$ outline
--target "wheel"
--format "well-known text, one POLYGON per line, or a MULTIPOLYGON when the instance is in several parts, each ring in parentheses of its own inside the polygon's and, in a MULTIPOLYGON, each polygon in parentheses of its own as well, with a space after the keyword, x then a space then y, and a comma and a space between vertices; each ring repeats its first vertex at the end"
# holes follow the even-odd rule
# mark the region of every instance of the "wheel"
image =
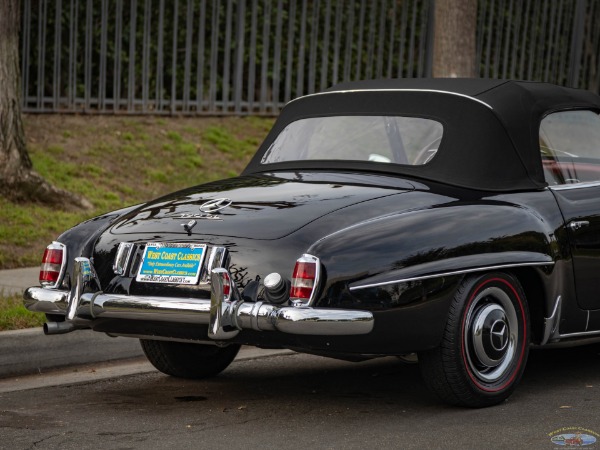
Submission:
POLYGON ((506 273, 492 273, 467 278, 462 282, 452 301, 441 345, 433 350, 419 353, 419 363, 426 383, 431 390, 446 402, 456 405, 472 407, 483 407, 495 405, 508 398, 520 380, 527 360, 529 348, 529 315, 525 296, 517 279, 506 273))
POLYGON ((154 367, 165 374, 181 378, 198 379, 212 377, 223 371, 234 359, 240 349, 240 345, 230 345, 226 347, 219 347, 210 345, 194 344, 175 342, 149 340, 141 339, 140 342, 145 355, 154 367))

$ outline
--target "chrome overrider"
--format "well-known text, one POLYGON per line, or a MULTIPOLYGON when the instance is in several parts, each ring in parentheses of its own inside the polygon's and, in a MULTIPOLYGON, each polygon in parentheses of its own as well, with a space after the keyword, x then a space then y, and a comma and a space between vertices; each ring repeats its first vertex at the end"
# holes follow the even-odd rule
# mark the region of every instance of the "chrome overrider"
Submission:
POLYGON ((211 300, 188 298, 137 296, 103 293, 91 262, 88 258, 76 258, 75 263, 73 288, 69 291, 31 287, 24 292, 24 303, 28 310, 66 316, 64 322, 50 322, 44 325, 44 333, 49 334, 60 334, 90 327, 95 318, 106 318, 155 321, 209 325, 208 336, 216 341, 230 339, 245 328, 260 331, 279 331, 285 333, 305 335, 356 335, 367 334, 373 330, 374 320, 372 313, 367 311, 288 306, 284 307, 261 302, 247 302, 242 299, 236 286, 225 268, 213 269, 211 275, 211 300))

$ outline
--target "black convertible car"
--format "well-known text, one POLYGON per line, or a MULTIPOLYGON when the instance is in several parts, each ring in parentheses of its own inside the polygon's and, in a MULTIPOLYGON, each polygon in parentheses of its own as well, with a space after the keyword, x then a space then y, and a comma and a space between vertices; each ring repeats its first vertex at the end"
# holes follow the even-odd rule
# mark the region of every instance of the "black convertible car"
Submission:
POLYGON ((417 354, 426 383, 443 401, 477 408, 505 401, 521 379, 531 344, 542 346, 561 341, 578 343, 600 335, 600 97, 589 92, 541 83, 478 79, 369 81, 349 83, 289 102, 249 165, 239 177, 197 186, 84 222, 61 235, 44 253, 39 286, 25 291, 26 307, 48 314, 47 335, 88 328, 111 335, 139 338, 145 354, 158 370, 173 376, 195 378, 216 375, 230 364, 241 345, 280 348, 356 361, 379 356, 417 354))

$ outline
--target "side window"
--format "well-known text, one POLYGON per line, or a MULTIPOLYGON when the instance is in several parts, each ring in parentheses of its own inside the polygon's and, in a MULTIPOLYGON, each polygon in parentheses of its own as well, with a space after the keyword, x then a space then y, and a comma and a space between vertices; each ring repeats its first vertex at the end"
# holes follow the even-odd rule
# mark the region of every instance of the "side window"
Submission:
POLYGON ((551 185, 558 185, 591 182, 600 182, 600 117, 597 112, 586 110, 574 110, 554 113, 547 116, 541 121, 539 136, 539 144, 546 181, 551 185))

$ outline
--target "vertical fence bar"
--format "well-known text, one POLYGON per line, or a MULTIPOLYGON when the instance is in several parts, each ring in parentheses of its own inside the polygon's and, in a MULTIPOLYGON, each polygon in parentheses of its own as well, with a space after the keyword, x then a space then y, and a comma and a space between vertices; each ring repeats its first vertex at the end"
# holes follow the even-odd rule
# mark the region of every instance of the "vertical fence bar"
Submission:
POLYGON ((421 19, 419 41, 419 51, 417 73, 417 77, 425 77, 424 71, 426 56, 426 36, 428 13, 429 15, 428 7, 429 3, 424 1, 421 11, 421 19))
POLYGON ((346 38, 344 58, 343 81, 349 81, 351 78, 352 56, 353 33, 354 29, 354 17, 355 1, 351 0, 348 3, 348 21, 346 31, 346 38))
POLYGON ((306 33, 307 11, 307 0, 302 0, 302 7, 300 24, 300 40, 298 52, 297 67, 297 74, 298 72, 296 87, 296 97, 303 95, 304 91, 304 67, 305 49, 306 33))
POLYGON ((492 78, 499 78, 499 66, 501 62, 500 56, 501 52, 502 42, 504 37, 505 11, 505 0, 499 0, 499 3, 496 16, 498 22, 496 27, 496 32, 493 58, 492 63, 492 78))
POLYGON ((100 36, 100 54, 99 75, 97 104, 96 108, 101 111, 104 112, 106 108, 106 103, 107 91, 106 87, 107 79, 107 37, 108 29, 107 31, 108 15, 108 5, 107 0, 102 0, 101 5, 101 16, 100 21, 101 25, 100 36))
POLYGON ((435 0, 429 0, 428 9, 427 32, 426 62, 425 75, 427 77, 432 77, 433 71, 433 51, 435 23, 435 0))
POLYGON ((489 16, 488 21, 488 29, 486 46, 485 55, 485 63, 484 77, 488 78, 490 75, 490 63, 491 53, 493 34, 493 25, 495 6, 495 0, 490 0, 489 16))
POLYGON ((119 110, 121 101, 121 63, 122 41, 122 23, 123 25, 122 17, 123 5, 122 0, 117 0, 116 5, 116 14, 114 45, 114 64, 113 69, 114 73, 113 82, 113 111, 116 112, 119 110))
POLYGON ((172 44, 171 67, 171 83, 170 106, 170 114, 175 114, 177 106, 177 73, 178 64, 177 60, 178 52, 178 41, 179 9, 179 0, 173 0, 173 17, 172 44))
POLYGON ((293 56, 294 40, 296 35, 295 31, 296 17, 296 12, 297 0, 289 0, 288 7, 288 29, 287 40, 285 85, 284 102, 286 103, 291 101, 292 91, 293 56))
POLYGON ((381 0, 380 4, 381 3, 379 19, 379 35, 377 47, 376 67, 375 74, 376 77, 379 78, 383 77, 383 65, 384 42, 386 30, 386 14, 387 0, 381 0))
POLYGON ((245 39, 245 14, 246 0, 239 0, 237 5, 236 26, 236 39, 234 77, 234 110, 236 114, 240 114, 242 111, 243 83, 244 65, 245 39))
POLYGON ((413 0, 412 16, 411 20, 410 35, 409 45, 408 62, 408 66, 407 77, 412 78, 415 76, 414 71, 414 62, 415 58, 414 54, 414 50, 416 35, 416 23, 418 12, 418 6, 419 0, 413 0))
POLYGON ((556 22, 556 28, 554 48, 551 73, 555 76, 549 79, 556 82, 560 79, 558 75, 559 69, 561 51, 562 51, 561 39, 564 32, 563 25, 563 19, 565 10, 564 5, 564 0, 560 0, 559 3, 558 12, 556 22))
POLYGON ((329 49, 330 31, 331 9, 331 0, 326 0, 325 14, 324 23, 324 29, 322 43, 323 46, 321 54, 321 69, 320 67, 321 76, 319 89, 322 91, 326 89, 328 84, 329 76, 329 49))
POLYGON ((145 0, 144 8, 143 21, 142 55, 142 71, 141 75, 142 85, 142 112, 145 113, 155 108, 150 109, 149 107, 150 69, 150 48, 152 32, 151 27, 151 19, 152 5, 151 0, 145 0))
POLYGON ((182 101, 183 99, 182 109, 185 113, 190 111, 190 95, 191 73, 193 28, 194 7, 194 3, 192 0, 188 0, 186 9, 185 42, 184 73, 183 92, 182 101))
POLYGON ((223 50, 224 54, 224 63, 222 77, 222 111, 225 112, 229 111, 229 97, 230 85, 231 63, 231 46, 233 6, 232 4, 232 0, 227 0, 226 12, 225 21, 226 19, 225 30, 225 45, 223 50))
POLYGON ((127 111, 132 113, 135 109, 134 105, 135 85, 135 81, 136 75, 135 71, 136 49, 136 38, 137 6, 137 0, 131 0, 130 7, 129 38, 128 69, 128 82, 127 105, 127 111))
POLYGON ((517 0, 516 5, 516 14, 512 46, 512 50, 510 59, 511 63, 509 78, 516 78, 517 63, 519 43, 519 38, 521 21, 523 17, 524 13, 522 10, 522 3, 518 0, 517 0))
POLYGON ((92 78, 92 68, 93 64, 92 60, 93 30, 93 7, 92 0, 87 0, 86 7, 86 21, 85 40, 84 63, 84 76, 85 108, 86 113, 90 110, 91 104, 92 78))
MULTIPOLYGON (((568 47, 569 49, 568 43, 564 42, 561 46, 560 54, 558 62, 557 78, 556 79, 558 83, 566 83, 568 75, 568 47)), ((574 30, 569 30, 569 26, 572 26, 573 20, 572 16, 573 12, 572 8, 573 2, 571 1, 566 1, 564 13, 562 20, 562 25, 563 31, 561 34, 561 38, 574 30)))
POLYGON ((342 0, 336 0, 336 6, 334 24, 334 44, 332 68, 332 79, 331 81, 333 85, 337 84, 339 77, 340 55, 341 38, 342 28, 342 0))
POLYGON ((61 49, 62 45, 61 38, 61 31, 62 1, 58 0, 55 3, 54 43, 53 66, 52 101, 52 111, 57 111, 59 106, 60 99, 61 79, 61 56, 62 54, 61 49))
POLYGON ((23 110, 28 111, 29 109, 29 77, 30 55, 31 23, 31 5, 30 0, 24 0, 24 7, 22 17, 22 24, 21 28, 22 32, 21 53, 21 73, 22 80, 21 91, 22 95, 21 96, 23 104, 23 110))
POLYGON ((404 58, 406 42, 407 25, 408 15, 408 1, 402 1, 402 10, 400 32, 399 52, 398 73, 398 78, 402 78, 405 72, 404 69, 404 58))
POLYGON ((209 111, 216 111, 216 100, 218 76, 217 71, 219 44, 219 15, 221 4, 221 0, 213 0, 212 4, 211 39, 210 70, 209 97, 209 111))
POLYGON ((538 35, 538 39, 537 52, 533 56, 536 66, 535 71, 532 76, 534 80, 542 80, 544 71, 543 54, 544 56, 544 48, 546 45, 546 34, 548 14, 548 0, 543 0, 542 13, 542 17, 540 27, 540 31, 538 35))
POLYGON ((69 72, 69 102, 73 107, 74 110, 77 106, 77 63, 78 47, 77 43, 78 31, 78 17, 79 5, 78 0, 71 0, 71 9, 70 13, 71 23, 70 31, 69 72))
POLYGON ((316 74, 317 66, 316 62, 317 58, 319 31, 319 24, 320 16, 319 12, 320 4, 320 0, 313 0, 312 7, 313 8, 310 38, 309 58, 308 75, 308 94, 315 93, 316 74))
POLYGON ((254 109, 255 90, 256 68, 256 61, 257 29, 257 23, 258 5, 257 0, 253 0, 252 6, 251 23, 251 30, 249 50, 249 58, 248 81, 247 93, 248 99, 248 111, 253 113, 254 109))
POLYGON ((271 113, 277 113, 280 103, 280 96, 281 60, 281 51, 283 38, 282 34, 283 22, 283 0, 278 0, 276 15, 276 26, 274 42, 274 52, 272 90, 272 96, 271 113))
POLYGON ((534 56, 536 53, 536 41, 537 43, 536 34, 538 33, 539 11, 540 0, 533 3, 532 23, 530 35, 529 49, 528 56, 528 63, 527 74, 525 79, 529 80, 533 80, 533 72, 534 56))
MULTIPOLYGON (((393 76, 393 62, 395 40, 396 30, 396 14, 397 2, 391 1, 390 28, 388 44, 387 64, 386 77, 391 79, 393 76)), ((432 36, 428 29, 428 38, 432 36)), ((430 2, 435 0, 429 0, 430 2)))
POLYGON ((38 67, 36 84, 37 86, 37 110, 44 110, 44 94, 45 64, 45 60, 46 56, 45 53, 47 13, 47 0, 41 0, 38 22, 38 62, 37 60, 38 67))
POLYGON ((357 43, 357 50, 355 71, 353 79, 358 80, 362 77, 362 50, 363 46, 364 20, 366 9, 365 0, 361 0, 359 18, 359 27, 357 43))
MULTIPOLYGON (((478 15, 477 20, 476 43, 476 59, 478 65, 484 60, 483 52, 485 31, 484 28, 487 6, 489 2, 488 0, 478 1, 478 15)), ((478 69, 477 74, 481 73, 478 69)))
POLYGON ((261 63, 260 86, 260 104, 259 109, 260 113, 264 113, 266 111, 267 93, 268 88, 267 79, 267 73, 268 69, 270 46, 269 48, 270 40, 271 6, 271 1, 267 1, 264 5, 263 27, 262 32, 262 48, 261 63))
POLYGON ((164 31, 165 0, 159 0, 158 27, 157 45, 156 56, 156 72, 155 103, 155 107, 157 111, 162 113, 164 109, 164 31))
POLYGON ((501 78, 507 78, 508 76, 509 62, 508 58, 510 45, 511 41, 511 29, 513 22, 513 14, 514 0, 509 0, 509 4, 507 16, 507 29, 505 34, 505 38, 504 55, 502 62, 502 73, 501 78))
POLYGON ((545 51, 541 55, 541 56, 545 62, 545 66, 543 70, 542 81, 549 81, 549 75, 550 65, 554 51, 553 42, 555 22, 557 15, 556 0, 550 0, 550 9, 549 30, 548 35, 549 39, 545 43, 545 51))
POLYGON ((568 86, 577 88, 579 86, 579 82, 581 62, 581 58, 583 47, 583 40, 585 20, 586 0, 576 0, 576 7, 573 19, 569 68, 567 83, 568 86))
POLYGON ((197 55, 196 93, 196 111, 199 113, 203 112, 204 81, 205 54, 206 40, 205 33, 206 35, 206 21, 207 17, 206 8, 206 1, 202 1, 200 5, 199 18, 198 16, 199 26, 198 46, 197 55))
POLYGON ((372 1, 370 5, 369 20, 367 42, 367 57, 365 70, 367 80, 373 78, 373 64, 375 49, 375 41, 376 29, 375 22, 377 14, 377 1, 372 1))

